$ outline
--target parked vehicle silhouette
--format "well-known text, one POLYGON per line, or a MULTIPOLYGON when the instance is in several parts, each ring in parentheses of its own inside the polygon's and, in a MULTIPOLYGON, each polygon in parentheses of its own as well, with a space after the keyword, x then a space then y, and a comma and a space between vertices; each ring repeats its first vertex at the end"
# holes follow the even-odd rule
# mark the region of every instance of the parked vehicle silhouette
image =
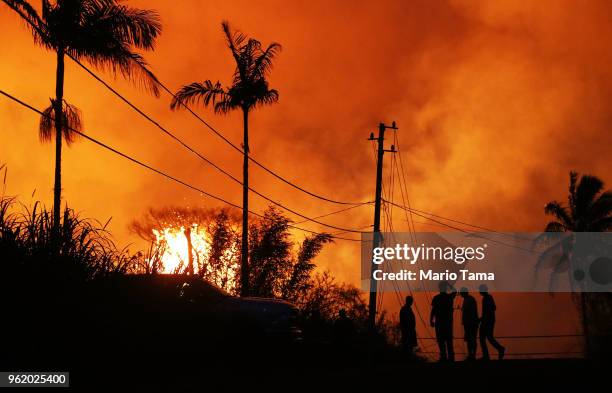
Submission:
POLYGON ((302 331, 297 325, 297 310, 295 306, 283 300, 267 298, 241 298, 235 297, 196 276, 163 275, 128 275, 99 280, 93 287, 87 300, 88 305, 85 309, 88 331, 92 329, 107 332, 98 336, 106 338, 98 349, 103 352, 107 349, 123 351, 140 355, 149 352, 183 353, 204 351, 217 355, 264 345, 268 348, 281 348, 285 345, 302 341, 302 331), (117 326, 121 327, 119 334, 107 333, 117 330, 117 326), (125 331, 138 333, 126 335, 125 331))

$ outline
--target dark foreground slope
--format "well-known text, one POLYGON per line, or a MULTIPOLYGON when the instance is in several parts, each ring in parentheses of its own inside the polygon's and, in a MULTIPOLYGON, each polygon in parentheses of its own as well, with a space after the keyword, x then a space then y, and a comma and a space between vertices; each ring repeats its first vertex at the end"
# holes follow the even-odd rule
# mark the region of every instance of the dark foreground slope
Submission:
POLYGON ((611 363, 571 359, 529 360, 508 360, 503 362, 442 364, 419 362, 394 362, 372 363, 365 359, 344 364, 341 360, 326 355, 319 358, 315 356, 297 359, 285 353, 274 359, 262 355, 261 348, 259 352, 245 353, 216 360, 180 356, 166 359, 156 364, 126 364, 119 359, 115 364, 103 364, 88 363, 71 366, 71 387, 79 391, 118 391, 149 392, 153 391, 182 392, 308 391, 317 392, 336 391, 341 392, 370 390, 375 391, 477 392, 524 392, 539 391, 544 392, 573 390, 580 392, 609 391, 611 363))

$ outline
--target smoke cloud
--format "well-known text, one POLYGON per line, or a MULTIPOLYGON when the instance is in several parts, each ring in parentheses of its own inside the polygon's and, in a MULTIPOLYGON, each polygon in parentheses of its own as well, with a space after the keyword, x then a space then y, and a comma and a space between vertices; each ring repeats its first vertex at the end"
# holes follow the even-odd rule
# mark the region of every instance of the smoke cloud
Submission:
MULTIPOLYGON (((406 170, 411 206, 504 231, 540 231, 546 222, 542 206, 551 199, 565 200, 569 170, 594 174, 611 183, 611 154, 612 42, 608 39, 612 34, 612 3, 605 1, 576 2, 567 0, 529 2, 511 1, 296 1, 182 1, 179 6, 167 1, 139 0, 129 4, 159 10, 165 27, 156 51, 145 56, 160 79, 173 89, 190 82, 211 79, 229 83, 233 65, 220 30, 220 22, 227 18, 233 26, 264 42, 278 41, 284 46, 269 81, 280 93, 280 103, 256 111, 251 118, 251 151, 256 158, 302 186, 335 199, 372 200, 374 191, 374 163, 368 135, 380 121, 397 121, 399 145, 406 170)), ((111 228, 121 243, 138 242, 126 225, 150 206, 179 205, 214 206, 218 204, 134 166, 82 140, 64 152, 64 199, 83 214, 104 220, 113 216, 111 228)), ((156 130, 73 64, 67 64, 66 98, 83 111, 86 132, 122 150, 238 204, 241 189, 156 130)), ((27 204, 33 189, 37 200, 52 201, 53 161, 52 146, 38 143, 36 116, 4 100, 0 102, 0 160, 9 166, 7 194, 20 194, 27 204)), ((28 31, 8 7, 0 7, 0 86, 42 109, 54 91, 54 55, 34 46, 28 31)), ((169 112, 169 96, 156 99, 120 80, 113 83, 138 105, 213 160, 239 177, 241 157, 185 112, 169 112)), ((339 208, 298 193, 254 167, 251 186, 308 215, 316 216, 339 208)), ((359 246, 340 241, 324 250, 319 260, 322 269, 331 269, 340 279, 358 282, 359 246)), ((241 137, 241 115, 217 116, 203 109, 200 113, 238 145, 241 137)), ((372 222, 372 209, 363 207, 324 220, 345 227, 364 227, 372 222)), ((394 213, 395 230, 408 229, 399 212, 394 213)), ((262 211, 268 203, 252 196, 253 209, 262 211)), ((439 230, 417 218, 417 230, 439 230)), ((325 229, 315 224, 301 224, 315 230, 325 229)))

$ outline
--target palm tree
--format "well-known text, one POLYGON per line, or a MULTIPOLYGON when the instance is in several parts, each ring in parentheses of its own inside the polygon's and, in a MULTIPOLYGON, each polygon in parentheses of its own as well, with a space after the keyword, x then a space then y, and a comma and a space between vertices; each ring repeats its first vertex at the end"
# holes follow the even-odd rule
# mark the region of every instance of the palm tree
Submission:
POLYGON ((219 81, 213 83, 210 79, 201 83, 197 82, 184 86, 178 90, 169 106, 174 110, 188 104, 203 101, 204 106, 212 105, 215 113, 225 114, 238 109, 242 110, 243 118, 243 185, 241 258, 241 296, 248 296, 249 292, 248 235, 248 192, 249 188, 248 173, 249 150, 248 135, 249 113, 259 106, 272 104, 278 101, 279 95, 277 91, 269 88, 267 78, 273 66, 273 62, 281 47, 279 43, 272 43, 264 49, 259 41, 247 37, 239 31, 232 32, 228 22, 224 20, 222 27, 228 46, 235 61, 236 65, 231 86, 223 87, 219 81))
POLYGON ((50 141, 55 138, 55 167, 53 216, 54 228, 58 231, 60 220, 61 198, 61 166, 62 138, 69 144, 76 139, 72 129, 80 130, 80 112, 64 100, 64 59, 68 56, 78 61, 85 60, 97 68, 108 69, 144 86, 158 96, 159 94, 156 77, 149 71, 143 57, 134 49, 152 50, 156 39, 161 31, 161 25, 158 15, 155 11, 134 8, 121 4, 122 0, 43 0, 41 14, 26 0, 3 0, 7 5, 21 16, 31 30, 35 42, 45 48, 57 53, 55 98, 51 100, 51 106, 45 111, 40 126, 40 136, 42 141, 50 141))
MULTIPOLYGON (((604 182, 595 176, 585 175, 580 176, 575 172, 570 172, 570 181, 567 207, 556 201, 552 201, 546 204, 544 210, 545 214, 555 217, 545 227, 545 232, 607 232, 612 230, 612 190, 604 191, 604 182)), ((583 330, 585 337, 585 343, 587 354, 591 351, 589 338, 593 311, 602 309, 602 302, 607 314, 612 306, 612 299, 606 292, 603 297, 595 293, 589 293, 582 291, 579 296, 583 330)), ((553 274, 569 271, 575 239, 572 235, 560 237, 556 236, 546 236, 550 239, 556 239, 550 247, 542 253, 538 265, 553 255, 560 252, 560 257, 556 259, 553 269, 553 274)))
POLYGON ((545 209, 545 214, 555 216, 555 220, 549 222, 546 226, 545 231, 550 232, 561 232, 565 231, 578 232, 604 232, 612 230, 612 191, 603 191, 604 187, 604 182, 595 176, 585 175, 581 176, 579 180, 577 172, 570 172, 570 183, 567 208, 557 201, 552 201, 546 204, 545 209))

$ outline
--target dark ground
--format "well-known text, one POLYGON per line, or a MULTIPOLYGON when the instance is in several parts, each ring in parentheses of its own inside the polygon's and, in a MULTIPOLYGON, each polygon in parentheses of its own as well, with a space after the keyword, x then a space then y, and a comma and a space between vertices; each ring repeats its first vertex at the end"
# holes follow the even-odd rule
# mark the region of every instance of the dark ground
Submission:
POLYGON ((0 320, 0 371, 69 371, 71 390, 86 392, 218 392, 302 391, 319 392, 378 391, 475 392, 538 391, 545 392, 574 390, 578 392, 609 391, 612 378, 612 362, 576 359, 514 360, 483 362, 430 363, 419 360, 408 361, 394 348, 357 340, 344 350, 314 341, 295 345, 280 341, 264 342, 253 327, 232 319, 222 322, 212 319, 201 319, 185 305, 155 301, 152 309, 132 306, 134 296, 122 296, 116 291, 97 293, 58 291, 59 286, 44 287, 41 283, 32 287, 37 290, 30 292, 6 280, 0 291, 7 291, 0 298, 3 314, 0 320))
POLYGON ((81 391, 178 392, 209 392, 310 391, 315 392, 336 391, 341 392, 370 390, 375 391, 399 391, 424 390, 430 392, 450 391, 455 392, 539 391, 543 392, 576 390, 578 392, 609 391, 612 367, 612 363, 596 362, 574 359, 528 360, 510 360, 472 363, 460 362, 445 364, 417 362, 409 363, 394 362, 369 366, 367 360, 353 362, 348 367, 330 359, 312 360, 308 362, 291 360, 270 362, 257 361, 254 357, 243 359, 237 359, 217 364, 202 364, 186 358, 169 359, 166 364, 145 368, 120 366, 114 367, 102 367, 84 364, 71 370, 71 388, 81 391))
MULTIPOLYGON (((565 391, 570 388, 583 392, 599 390, 608 391, 610 382, 610 364, 591 364, 578 360, 510 360, 510 361, 473 364, 464 363, 446 364, 429 363, 413 364, 390 364, 371 367, 367 366, 343 368, 339 366, 319 368, 315 365, 301 369, 272 369, 260 370, 254 369, 246 373, 246 378, 238 382, 238 386, 231 386, 232 381, 236 381, 237 376, 229 376, 225 383, 219 380, 214 381, 215 390, 239 391, 256 385, 263 390, 276 390, 291 391, 293 387, 315 392, 332 390, 342 392, 350 390, 361 391, 367 389, 373 391, 409 391, 415 389, 433 392, 444 391, 487 391, 491 392, 508 391, 536 391, 549 392, 553 389, 565 391)), ((180 387, 186 391, 206 391, 206 384, 199 383, 197 374, 192 374, 183 379, 170 378, 169 386, 180 387)))

